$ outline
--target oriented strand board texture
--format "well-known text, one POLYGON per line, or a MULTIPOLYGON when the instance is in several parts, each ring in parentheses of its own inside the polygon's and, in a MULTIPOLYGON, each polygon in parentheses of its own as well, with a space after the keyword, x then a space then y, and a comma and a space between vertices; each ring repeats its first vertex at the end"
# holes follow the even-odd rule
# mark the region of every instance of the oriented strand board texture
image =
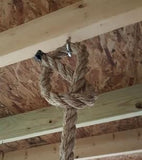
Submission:
MULTIPOLYGON (((90 83, 94 86, 97 92, 100 93, 128 86, 139 83, 142 83, 142 23, 139 23, 93 38, 83 42, 86 45, 89 52, 89 63, 88 65, 89 71, 86 77, 90 83)), ((25 112, 39 108, 48 106, 47 102, 41 98, 39 89, 38 85, 40 72, 40 65, 34 59, 31 59, 12 65, 2 68, 0 68, 0 118, 16 114, 25 112)), ((3 31, 26 22, 71 4, 79 0, 8 0, 0 0, 0 31, 3 31)), ((96 125, 91 127, 81 128, 78 130, 77 137, 79 138, 94 135, 98 135, 106 133, 112 133, 116 131, 120 131, 135 128, 142 127, 142 117, 138 117, 136 118, 132 118, 127 120, 123 120, 115 122, 111 122, 106 124, 96 125)), ((5 152, 14 150, 27 148, 34 147, 41 145, 55 143, 60 141, 60 133, 44 136, 16 142, 0 145, 0 151, 5 152)), ((60 92, 65 92, 68 90, 67 85, 56 73, 53 79, 53 88, 60 92)), ((73 68, 75 62, 74 58, 71 59, 67 58, 63 61, 68 64, 73 68)), ((136 157, 129 157, 126 159, 139 159, 136 157)), ((125 158, 121 158, 122 160, 125 158)))
MULTIPOLYGON (((8 68, 0 68, 0 117, 4 117, 10 115, 16 114, 42 107, 46 107, 47 103, 42 99, 41 99, 39 91, 38 84, 40 69, 37 63, 33 60, 29 60, 24 62, 9 66, 8 68), (36 104, 34 100, 35 99, 36 100, 37 98, 36 104)), ((0 0, 0 32, 4 31, 8 29, 27 22, 33 19, 37 18, 54 11, 56 10, 72 4, 78 1, 79 0, 57 0, 59 1, 51 0, 0 0)))
POLYGON ((38 17, 42 16, 46 14, 74 3, 80 0, 0 0, 0 31, 3 31, 16 26, 27 22, 38 17))
MULTIPOLYGON (((122 28, 100 36, 87 40, 83 42, 87 47, 89 54, 89 61, 88 66, 89 70, 86 76, 87 80, 96 88, 96 92, 100 93, 113 90, 115 89, 133 85, 133 84, 142 83, 142 23, 138 23, 133 25, 122 28)), ((38 84, 40 75, 40 64, 33 59, 31 59, 12 65, 0 69, 0 117, 4 117, 10 115, 21 113, 39 108, 48 106, 44 99, 41 98, 38 84)), ((67 92, 68 89, 67 84, 59 75, 55 74, 52 79, 53 89, 61 93, 63 92, 67 92)), ((74 57, 70 58, 64 58, 64 62, 72 68, 75 64, 75 58, 74 57)))

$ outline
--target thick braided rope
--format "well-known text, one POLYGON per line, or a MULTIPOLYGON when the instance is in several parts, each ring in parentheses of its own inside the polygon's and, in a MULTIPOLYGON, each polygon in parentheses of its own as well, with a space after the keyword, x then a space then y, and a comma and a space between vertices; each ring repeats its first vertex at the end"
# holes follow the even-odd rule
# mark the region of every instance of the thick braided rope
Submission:
POLYGON ((76 122, 77 120, 77 109, 80 109, 85 107, 86 106, 91 106, 94 104, 95 100, 95 96, 94 91, 90 86, 85 79, 85 75, 87 71, 88 53, 85 46, 83 45, 79 45, 79 43, 75 43, 77 44, 71 44, 72 49, 73 47, 74 53, 77 53, 77 61, 76 68, 74 72, 68 67, 60 62, 59 57, 63 52, 64 48, 64 46, 57 50, 55 52, 52 56, 47 55, 43 55, 42 60, 42 66, 41 83, 40 85, 41 89, 41 93, 46 100, 51 104, 56 106, 65 108, 64 120, 63 129, 61 140, 60 159, 61 160, 73 160, 74 158, 73 150, 75 141, 76 122), (52 73, 53 75, 53 70, 55 70, 66 80, 70 83, 70 88, 69 86, 70 92, 67 94, 62 95, 55 93, 51 92, 51 82, 50 84, 52 73))
POLYGON ((66 108, 64 112, 64 113, 63 130, 61 138, 60 155, 60 160, 74 160, 74 155, 73 151, 75 143, 76 128, 77 116, 77 109, 73 108, 66 108))

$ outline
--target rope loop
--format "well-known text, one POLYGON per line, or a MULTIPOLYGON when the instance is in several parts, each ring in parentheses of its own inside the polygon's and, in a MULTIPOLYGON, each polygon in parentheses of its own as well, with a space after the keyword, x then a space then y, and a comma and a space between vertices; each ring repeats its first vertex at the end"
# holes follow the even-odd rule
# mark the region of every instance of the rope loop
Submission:
POLYGON ((95 94, 94 89, 90 86, 85 78, 86 72, 87 74, 88 53, 85 45, 80 45, 80 43, 71 43, 72 52, 77 56, 77 61, 75 71, 74 71, 60 61, 61 57, 65 55, 65 46, 62 47, 56 50, 53 55, 50 55, 46 54, 42 55, 42 71, 40 84, 42 96, 52 105, 59 107, 67 108, 69 107, 79 109, 81 109, 87 106, 93 106, 96 98, 95 94), (57 71, 62 77, 64 79, 70 83, 69 92, 68 94, 64 94, 62 95, 57 93, 53 93, 51 90, 51 77, 54 71, 57 71))
POLYGON ((40 83, 41 93, 44 98, 52 105, 59 107, 63 107, 64 109, 64 119, 63 130, 61 138, 60 156, 60 160, 74 160, 74 155, 73 150, 75 142, 76 125, 77 119, 77 109, 81 109, 87 106, 93 106, 96 99, 95 93, 93 87, 89 84, 85 78, 85 76, 87 72, 88 54, 86 46, 79 43, 70 43, 70 45, 64 46, 56 50, 52 55, 44 54, 43 52, 39 51, 36 56, 42 63, 42 70, 40 83), (69 93, 65 94, 60 94, 52 92, 51 82, 51 78, 54 71, 56 71, 70 84, 69 89, 69 93), (71 54, 75 54, 77 57, 76 67, 74 71, 66 65, 60 62, 61 57, 66 55, 68 54, 71 58, 71 54))

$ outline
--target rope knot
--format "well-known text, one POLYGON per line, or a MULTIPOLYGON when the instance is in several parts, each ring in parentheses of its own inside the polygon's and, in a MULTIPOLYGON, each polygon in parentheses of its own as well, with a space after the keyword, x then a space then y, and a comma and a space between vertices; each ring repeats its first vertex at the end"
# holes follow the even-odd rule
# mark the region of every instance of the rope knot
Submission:
POLYGON ((55 106, 66 108, 72 107, 77 109, 81 109, 87 106, 93 106, 96 98, 94 91, 94 89, 90 86, 85 78, 85 75, 87 71, 88 53, 85 45, 79 45, 79 43, 73 44, 75 43, 71 43, 71 47, 73 51, 74 52, 72 53, 77 55, 77 61, 75 70, 73 73, 73 70, 64 64, 60 62, 61 56, 67 55, 65 53, 65 46, 62 47, 56 50, 53 55, 43 54, 41 59, 43 68, 42 70, 41 81, 41 92, 44 98, 51 104, 55 106), (53 71, 57 71, 64 79, 70 83, 69 92, 69 93, 63 95, 51 92, 51 77, 53 73, 53 71))
POLYGON ((73 149, 75 141, 76 124, 77 120, 77 109, 81 109, 87 106, 93 106, 96 99, 95 93, 93 87, 89 84, 85 78, 85 75, 87 71, 88 56, 89 54, 88 53, 85 45, 80 45, 80 43, 71 43, 68 47, 67 45, 67 50, 66 52, 66 47, 64 46, 58 49, 51 55, 45 54, 40 53, 42 52, 38 52, 37 59, 39 56, 41 63, 42 61, 42 69, 40 85, 41 89, 41 93, 42 95, 50 104, 55 106, 62 107, 65 109, 64 114, 64 119, 63 130, 61 139, 60 160, 74 160, 74 156, 73 149), (61 94, 55 93, 51 91, 52 87, 51 86, 51 77, 53 73, 53 71, 57 71, 70 85, 69 88, 69 93, 65 94, 61 94), (77 55, 77 60, 76 67, 74 71, 66 65, 60 62, 61 56, 67 55, 67 53, 70 57, 72 53, 77 55))

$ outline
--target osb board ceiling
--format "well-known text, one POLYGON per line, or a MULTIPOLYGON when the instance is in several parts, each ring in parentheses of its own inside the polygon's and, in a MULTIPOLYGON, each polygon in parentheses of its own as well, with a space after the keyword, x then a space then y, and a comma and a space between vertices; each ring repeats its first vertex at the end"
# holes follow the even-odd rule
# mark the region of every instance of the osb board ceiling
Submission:
MULTIPOLYGON (((95 87, 96 91, 100 93, 116 89, 121 88, 142 82, 142 23, 138 23, 109 33, 87 40, 83 42, 87 47, 89 54, 89 61, 88 66, 89 70, 86 77, 91 84, 95 87)), ((41 98, 38 84, 40 75, 40 64, 33 59, 30 59, 25 61, 5 67, 0 69, 0 84, 1 88, 0 93, 0 100, 1 104, 0 111, 0 117, 3 117, 28 111, 43 107, 47 107, 48 105, 45 100, 41 98)), ((53 78, 53 88, 60 92, 67 92, 67 84, 56 74, 53 78)), ((75 62, 74 58, 65 58, 65 62, 69 64, 73 68, 75 62)))
MULTIPOLYGON (((131 25, 91 39, 87 40, 83 42, 87 47, 89 54, 89 61, 88 66, 89 70, 86 76, 88 80, 95 88, 98 93, 109 91, 140 83, 142 83, 142 22, 140 23, 131 25)), ((47 107, 48 105, 46 101, 41 97, 38 85, 39 81, 40 71, 40 64, 33 59, 28 59, 28 60, 11 65, 6 67, 0 68, 0 118, 37 109, 43 107, 47 107)), ((3 31, 41 16, 58 9, 78 1, 79 0, 39 0, 0 0, 0 31, 3 31)), ((125 120, 103 124, 100 126, 95 126, 84 128, 79 129, 78 132, 77 137, 82 137, 101 134, 141 127, 142 117, 132 118, 128 120, 125 120)), ((21 141, 8 144, 4 144, 0 146, 0 151, 8 151, 32 147, 40 145, 58 142, 60 139, 60 134, 58 133, 53 135, 43 136, 21 141)), ((67 92, 67 84, 55 73, 53 80, 53 88, 60 92, 67 92)), ((64 62, 68 63, 72 68, 75 62, 74 58, 65 58, 64 62)))
POLYGON ((49 13, 61 8, 65 7, 78 1, 80 0, 0 0, 0 31, 3 31, 16 26, 27 22, 31 20, 49 13))
MULTIPOLYGON (((23 62, 4 68, 0 68, 0 103, 0 117, 4 117, 10 115, 23 112, 34 109, 47 106, 47 103, 42 99, 41 99, 38 87, 38 80, 40 69, 37 63, 36 64, 34 60, 30 60, 23 62), (36 103, 32 100, 37 99, 36 103)), ((44 15, 71 4, 76 2, 79 0, 57 0, 59 1, 51 0, 0 0, 0 32, 4 31, 8 29, 27 22, 31 20, 44 15)))
MULTIPOLYGON (((88 66, 89 70, 86 77, 99 93, 116 89, 132 85, 138 83, 142 83, 142 37, 142 23, 138 23, 97 37, 81 42, 86 45, 89 52, 89 62, 88 66)), ((48 106, 47 102, 41 98, 39 89, 38 85, 39 81, 40 71, 41 70, 40 65, 34 59, 30 59, 25 61, 2 68, 0 68, 0 117, 4 117, 10 115, 12 115, 25 112, 39 108, 48 106)), ((59 1, 51 0, 0 0, 0 31, 3 31, 41 16, 76 2, 79 0, 57 0, 59 1)), ((53 79, 53 85, 56 90, 60 92, 64 92, 67 91, 67 86, 65 82, 57 75, 53 79)), ((72 68, 74 64, 74 58, 66 58, 65 60, 72 68)))

